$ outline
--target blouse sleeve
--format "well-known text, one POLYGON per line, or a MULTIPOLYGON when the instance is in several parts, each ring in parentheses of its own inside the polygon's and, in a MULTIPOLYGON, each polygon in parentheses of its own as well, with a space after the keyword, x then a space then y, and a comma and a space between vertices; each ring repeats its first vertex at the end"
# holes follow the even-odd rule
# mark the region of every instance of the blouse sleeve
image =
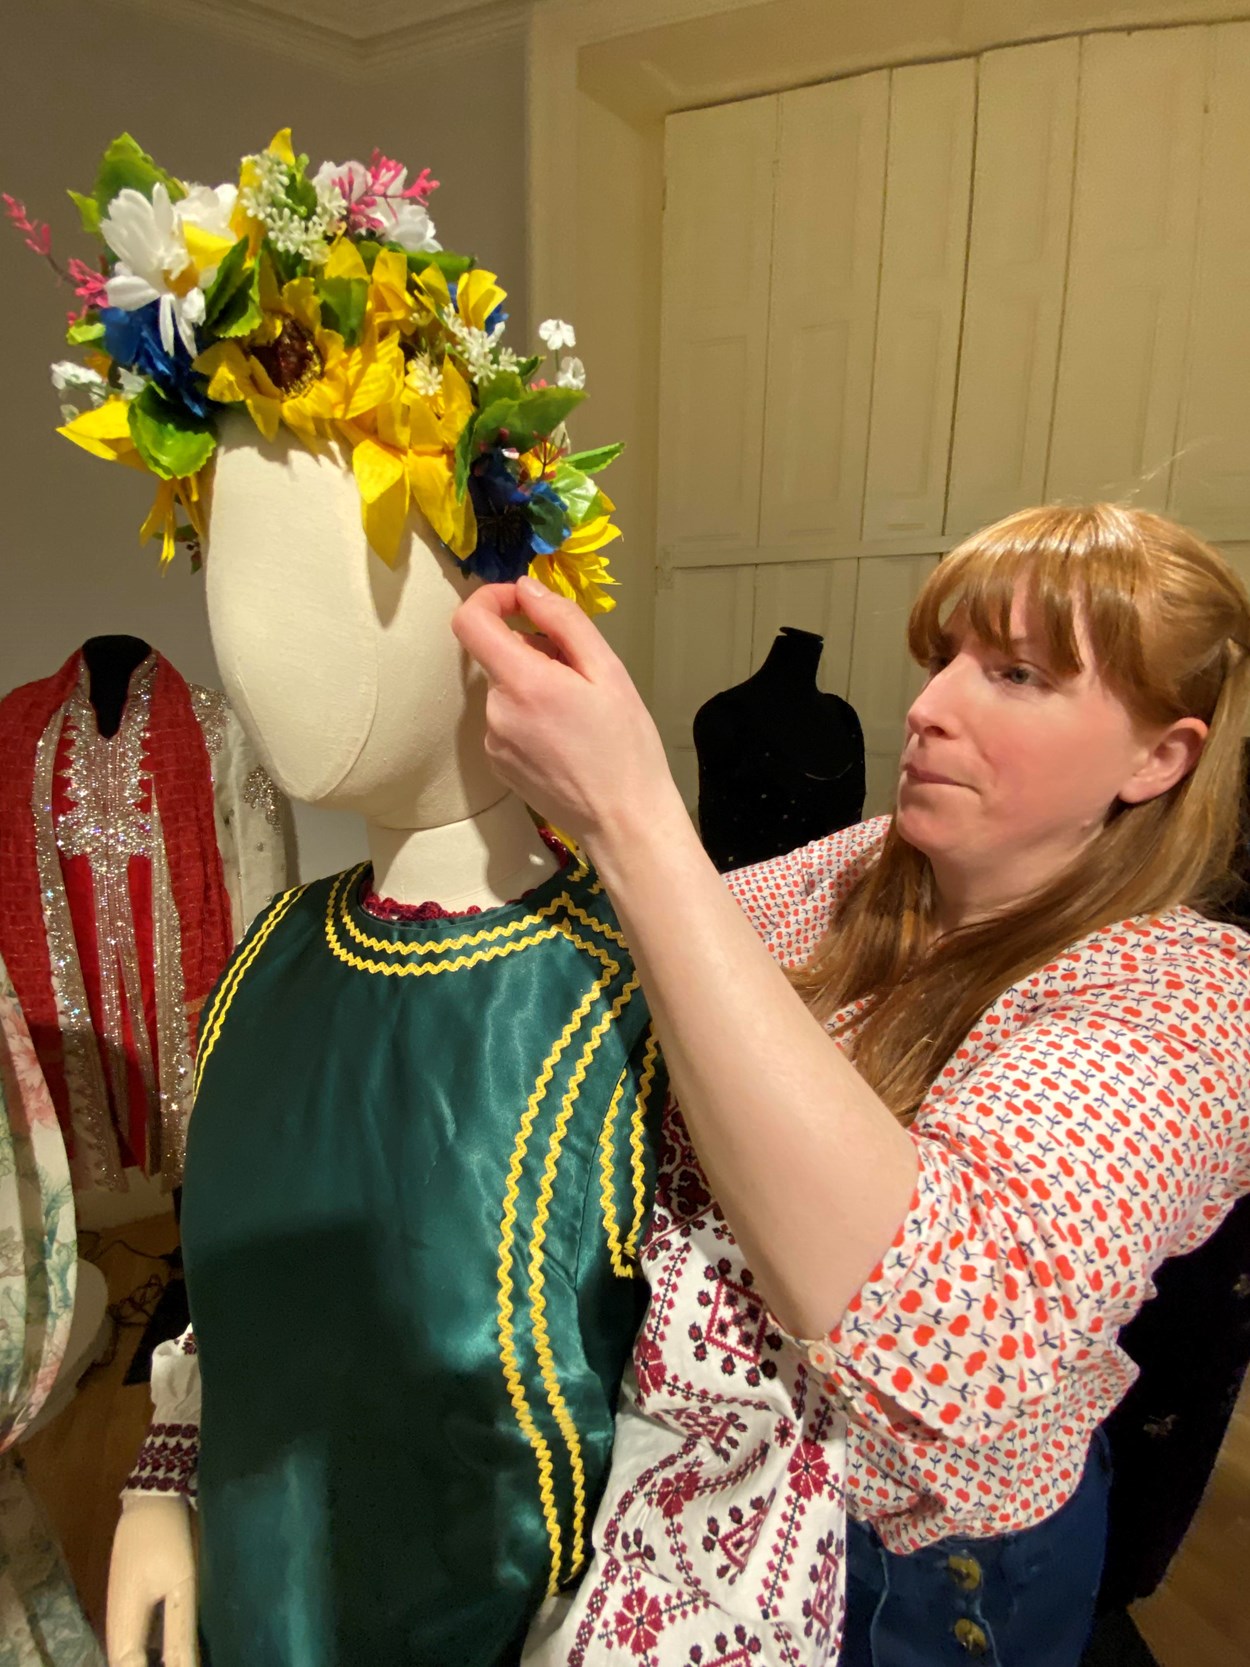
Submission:
POLYGON ((540 1617, 523 1656, 525 1667, 610 1667, 619 1661, 708 1662, 738 1658, 754 1667, 820 1667, 836 1657, 842 1613, 844 1421, 774 1325, 707 1190, 675 1108, 669 1103, 653 1218, 642 1258, 652 1294, 619 1402, 608 1484, 594 1522, 591 1556, 582 1581, 558 1611, 540 1617))
POLYGON ((1167 1257, 1202 1243, 1250 1181, 1247 1103, 1249 1046, 1245 965, 1203 971, 1179 961, 1146 986, 1078 990, 1048 1002, 1041 1015, 967 1068, 958 1052, 928 1096, 912 1129, 921 1172, 909 1212, 886 1256, 850 1304, 837 1330, 807 1352, 850 1417, 916 1442, 942 1435, 968 1441, 989 1440, 1115 1333, 1152 1293, 1151 1273, 1167 1257))
POLYGON ((151 1387, 153 1418, 133 1469, 123 1489, 123 1494, 179 1494, 195 1505, 201 1405, 200 1370, 193 1331, 190 1326, 180 1337, 158 1345, 152 1356, 151 1387))

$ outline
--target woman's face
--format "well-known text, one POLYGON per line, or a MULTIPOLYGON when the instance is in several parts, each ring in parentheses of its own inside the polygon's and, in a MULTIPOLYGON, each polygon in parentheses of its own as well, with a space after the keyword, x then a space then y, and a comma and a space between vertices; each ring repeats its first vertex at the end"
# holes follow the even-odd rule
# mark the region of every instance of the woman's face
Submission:
POLYGON ((1018 599, 1011 621, 1012 651, 1006 654, 975 637, 957 610, 925 685, 909 711, 900 775, 896 825, 904 840, 930 857, 940 881, 952 868, 982 875, 1000 903, 1027 894, 1059 872, 1100 829, 1117 797, 1149 798, 1139 777, 1150 761, 1158 738, 1146 733, 1097 675, 1085 633, 1077 630, 1083 670, 1063 678, 1048 668, 1043 642, 1018 599))

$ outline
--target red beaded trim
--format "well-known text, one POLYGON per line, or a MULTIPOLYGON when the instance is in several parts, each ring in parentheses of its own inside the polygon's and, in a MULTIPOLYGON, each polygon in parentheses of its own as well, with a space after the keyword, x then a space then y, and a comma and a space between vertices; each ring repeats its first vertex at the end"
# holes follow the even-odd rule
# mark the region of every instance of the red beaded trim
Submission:
MULTIPOLYGON (((437 920, 451 920, 466 919, 483 913, 481 907, 475 906, 452 912, 433 900, 412 905, 381 897, 371 889, 360 898, 361 908, 372 917, 390 924, 412 924, 437 920)), ((539 832, 544 842, 556 857, 561 869, 566 868, 571 860, 569 849, 548 829, 540 826, 539 832)), ((510 902, 521 902, 533 895, 534 887, 510 902)))

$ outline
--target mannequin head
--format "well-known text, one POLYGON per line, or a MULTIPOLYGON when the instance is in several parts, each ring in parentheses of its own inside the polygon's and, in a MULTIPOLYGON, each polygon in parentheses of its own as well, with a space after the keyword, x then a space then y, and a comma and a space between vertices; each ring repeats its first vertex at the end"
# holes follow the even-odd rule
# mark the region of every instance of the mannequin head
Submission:
POLYGON ((417 510, 412 511, 395 565, 389 568, 368 546, 361 524, 360 497, 345 450, 333 445, 316 457, 285 430, 266 442, 245 416, 224 421, 217 453, 206 563, 209 626, 224 688, 277 783, 293 799, 357 813, 393 829, 438 826, 466 818, 498 799, 501 789, 483 754, 485 683, 450 633, 450 616, 478 581, 464 577, 417 510))

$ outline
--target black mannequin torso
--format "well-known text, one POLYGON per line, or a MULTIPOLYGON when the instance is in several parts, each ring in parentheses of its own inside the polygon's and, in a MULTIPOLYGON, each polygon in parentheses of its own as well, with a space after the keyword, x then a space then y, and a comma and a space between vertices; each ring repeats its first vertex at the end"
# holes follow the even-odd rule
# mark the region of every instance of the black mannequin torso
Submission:
POLYGON ((138 638, 126 635, 103 635, 90 638, 83 644, 82 653, 89 675, 89 697, 96 714, 99 733, 106 738, 112 737, 119 729, 133 672, 151 651, 150 645, 138 638))
POLYGON ((762 667, 748 680, 711 698, 695 715, 694 738, 699 767, 699 820, 704 845, 720 872, 776 856, 861 819, 865 788, 864 747, 861 726, 853 708, 837 696, 820 691, 815 682, 824 640, 816 634, 786 626, 777 636, 762 667))

